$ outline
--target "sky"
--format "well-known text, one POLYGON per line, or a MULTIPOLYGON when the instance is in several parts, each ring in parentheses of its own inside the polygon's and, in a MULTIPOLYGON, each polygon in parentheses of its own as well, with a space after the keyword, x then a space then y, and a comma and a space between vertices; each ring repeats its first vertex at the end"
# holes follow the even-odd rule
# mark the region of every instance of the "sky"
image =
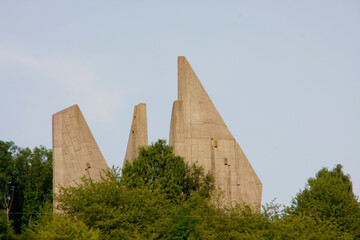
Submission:
POLYGON ((4 1, 0 1, 0 140, 15 142, 17 146, 33 148, 41 145, 52 149, 52 114, 75 104, 79 106, 109 166, 121 166, 125 155, 134 106, 139 103, 147 103, 149 143, 162 139, 169 139, 170 121, 173 101, 177 100, 177 57, 185 55, 228 127, 246 155, 263 184, 262 204, 268 203, 275 199, 276 203, 288 205, 300 190, 304 188, 308 178, 313 177, 323 167, 332 168, 342 163, 344 172, 350 175, 356 196, 360 196, 360 2, 356 0, 333 1, 329 0, 273 1, 193 1, 146 1, 142 0, 128 1, 4 1))

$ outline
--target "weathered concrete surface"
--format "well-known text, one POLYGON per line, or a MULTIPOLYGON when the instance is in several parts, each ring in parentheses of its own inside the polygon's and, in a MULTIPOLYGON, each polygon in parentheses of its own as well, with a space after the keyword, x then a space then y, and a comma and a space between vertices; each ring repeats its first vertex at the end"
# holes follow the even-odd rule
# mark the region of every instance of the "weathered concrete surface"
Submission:
POLYGON ((141 103, 134 107, 134 111, 132 123, 127 147, 126 155, 125 157, 123 167, 125 164, 126 160, 130 161, 131 162, 138 157, 138 150, 140 146, 147 146, 148 144, 147 122, 146 105, 147 104, 141 103))
MULTIPOLYGON (((53 185, 54 193, 58 193, 58 185, 67 186, 75 186, 81 176, 88 176, 95 180, 100 180, 104 170, 109 169, 98 146, 77 104, 52 115, 53 117, 53 185)), ((57 204, 54 201, 54 212, 57 204)))
POLYGON ((251 205, 261 205, 262 184, 242 150, 231 134, 196 75, 187 61, 185 57, 178 57, 178 100, 174 102, 170 130, 170 144, 174 149, 174 153, 183 157, 188 162, 197 162, 207 170, 211 171, 215 176, 216 184, 224 190, 226 204, 243 201, 251 205))

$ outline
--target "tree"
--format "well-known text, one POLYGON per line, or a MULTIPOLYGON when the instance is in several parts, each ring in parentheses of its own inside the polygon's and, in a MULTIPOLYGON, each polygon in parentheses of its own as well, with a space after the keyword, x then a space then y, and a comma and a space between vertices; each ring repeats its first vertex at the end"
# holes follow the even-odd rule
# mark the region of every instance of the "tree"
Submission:
POLYGON ((7 211, 8 221, 12 221, 16 233, 19 233, 23 227, 28 226, 36 216, 35 213, 48 201, 52 201, 52 151, 42 146, 36 147, 32 151, 28 148, 21 148, 17 146, 12 142, 6 142, 0 141, 0 191, 1 195, 0 210, 7 211))
POLYGON ((13 142, 4 142, 0 140, 0 194, 1 196, 0 209, 5 209, 8 222, 10 219, 10 210, 12 207, 14 200, 15 186, 13 182, 12 176, 14 171, 14 163, 13 156, 18 149, 13 142))
POLYGON ((16 239, 12 228, 10 222, 8 220, 6 215, 0 213, 0 240, 14 240, 16 239))
POLYGON ((165 217, 171 214, 176 210, 176 206, 166 199, 166 196, 158 190, 151 191, 150 189, 141 186, 129 189, 123 186, 119 180, 119 172, 113 170, 104 177, 102 181, 95 182, 91 179, 86 177, 82 178, 82 183, 75 187, 60 187, 59 194, 56 198, 59 203, 58 207, 65 213, 74 216, 85 223, 89 227, 100 230, 103 236, 110 239, 131 239, 135 238, 142 239, 152 239, 164 233, 171 220, 165 217))
POLYGON ((14 175, 18 188, 21 192, 18 193, 18 199, 23 215, 21 219, 22 224, 25 225, 31 224, 34 217, 36 217, 35 213, 39 211, 42 206, 47 202, 52 202, 52 151, 42 146, 38 147, 35 147, 32 152, 29 148, 22 149, 15 159, 15 169, 19 170, 14 175))
POLYGON ((88 227, 80 220, 75 217, 62 215, 53 214, 52 207, 49 203, 41 210, 42 216, 36 222, 27 228, 21 236, 22 239, 31 240, 71 240, 75 239, 80 240, 96 240, 100 239, 100 231, 88 227))
POLYGON ((129 188, 141 186, 146 186, 152 189, 159 189, 166 194, 167 198, 173 201, 180 201, 189 198, 193 191, 198 191, 203 197, 209 197, 215 188, 214 181, 214 177, 209 173, 205 174, 204 169, 196 164, 190 164, 185 163, 183 158, 179 156, 175 156, 172 151, 172 147, 168 146, 164 140, 159 140, 159 141, 147 147, 141 147, 139 153, 139 157, 131 163, 127 162, 123 170, 122 183, 129 188))
POLYGON ((301 216, 309 218, 329 220, 338 227, 341 231, 353 234, 356 237, 360 237, 360 205, 357 198, 353 192, 351 180, 349 175, 345 175, 342 170, 342 166, 340 164, 330 171, 325 168, 322 169, 317 173, 315 178, 310 178, 307 183, 304 189, 298 193, 292 201, 292 205, 288 212, 293 216, 301 216))

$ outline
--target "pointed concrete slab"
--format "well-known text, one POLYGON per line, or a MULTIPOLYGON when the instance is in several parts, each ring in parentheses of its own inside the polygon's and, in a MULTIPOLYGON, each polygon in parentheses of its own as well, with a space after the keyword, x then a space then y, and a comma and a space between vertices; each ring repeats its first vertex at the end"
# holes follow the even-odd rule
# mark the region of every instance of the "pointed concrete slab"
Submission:
POLYGON ((184 105, 184 123, 191 124, 192 128, 190 132, 186 132, 187 137, 195 137, 212 137, 206 134, 208 133, 207 128, 213 128, 217 133, 217 135, 225 139, 233 139, 233 138, 222 118, 216 109, 210 98, 185 57, 178 57, 178 100, 182 100, 184 105))
POLYGON ((233 137, 199 80, 185 57, 178 57, 178 100, 174 102, 170 130, 170 144, 174 149, 174 153, 184 157, 185 161, 190 162, 197 162, 204 167, 204 169, 213 172, 217 184, 224 190, 225 196, 225 203, 230 204, 234 201, 244 201, 249 204, 261 205, 262 184, 240 147, 233 137))
POLYGON ((147 104, 141 103, 134 107, 134 111, 132 123, 128 142, 126 154, 123 166, 124 167, 127 160, 131 162, 138 157, 138 150, 140 146, 147 146, 148 144, 147 122, 146 105, 147 104))
MULTIPOLYGON (((77 104, 52 115, 53 117, 53 185, 54 193, 58 193, 59 185, 64 186, 75 186, 81 177, 85 175, 97 181, 101 179, 101 174, 104 175, 103 170, 107 170, 108 167, 98 146, 80 110, 77 104)), ((55 201, 53 206, 56 206, 55 201)))

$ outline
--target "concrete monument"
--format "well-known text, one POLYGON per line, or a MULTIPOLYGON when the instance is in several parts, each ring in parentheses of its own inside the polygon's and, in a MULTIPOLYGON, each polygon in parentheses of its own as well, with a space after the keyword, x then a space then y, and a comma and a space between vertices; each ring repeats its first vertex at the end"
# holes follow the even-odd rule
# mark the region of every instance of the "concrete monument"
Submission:
POLYGON ((134 112, 129 137, 126 154, 123 166, 125 165, 126 160, 130 161, 131 162, 138 157, 138 148, 141 146, 148 146, 147 120, 146 109, 146 104, 142 103, 140 103, 134 107, 134 112))
MULTIPOLYGON (((261 205, 262 184, 242 150, 232 135, 185 57, 178 57, 178 100, 174 102, 173 106, 170 130, 170 144, 173 148, 175 154, 183 157, 188 163, 196 162, 214 174, 216 183, 225 192, 225 204, 229 205, 234 201, 238 202, 243 201, 248 204, 261 205)), ((74 105, 53 115, 53 177, 54 193, 58 193, 58 186, 75 186, 82 176, 88 176, 97 181, 101 179, 102 170, 109 169, 94 138, 78 106, 74 105)), ((148 145, 147 121, 146 106, 143 102, 134 107, 134 111, 125 159, 131 162, 138 157, 138 147, 148 145)), ((54 210, 57 204, 54 202, 54 210)))
POLYGON ((174 149, 174 153, 183 157, 188 162, 197 162, 204 167, 205 170, 213 173, 215 177, 216 183, 225 192, 225 204, 230 204, 234 201, 238 202, 243 201, 249 204, 257 205, 261 205, 262 184, 242 150, 228 129, 193 70, 187 61, 185 57, 178 57, 178 100, 174 102, 173 107, 170 130, 170 144, 174 149))
MULTIPOLYGON (((75 186, 79 179, 81 177, 85 175, 97 181, 101 179, 101 174, 104 175, 103 170, 109 169, 98 146, 77 104, 52 115, 53 116, 53 185, 54 193, 58 193, 58 186, 75 186)), ((54 201, 54 211, 56 211, 56 204, 54 201)))

